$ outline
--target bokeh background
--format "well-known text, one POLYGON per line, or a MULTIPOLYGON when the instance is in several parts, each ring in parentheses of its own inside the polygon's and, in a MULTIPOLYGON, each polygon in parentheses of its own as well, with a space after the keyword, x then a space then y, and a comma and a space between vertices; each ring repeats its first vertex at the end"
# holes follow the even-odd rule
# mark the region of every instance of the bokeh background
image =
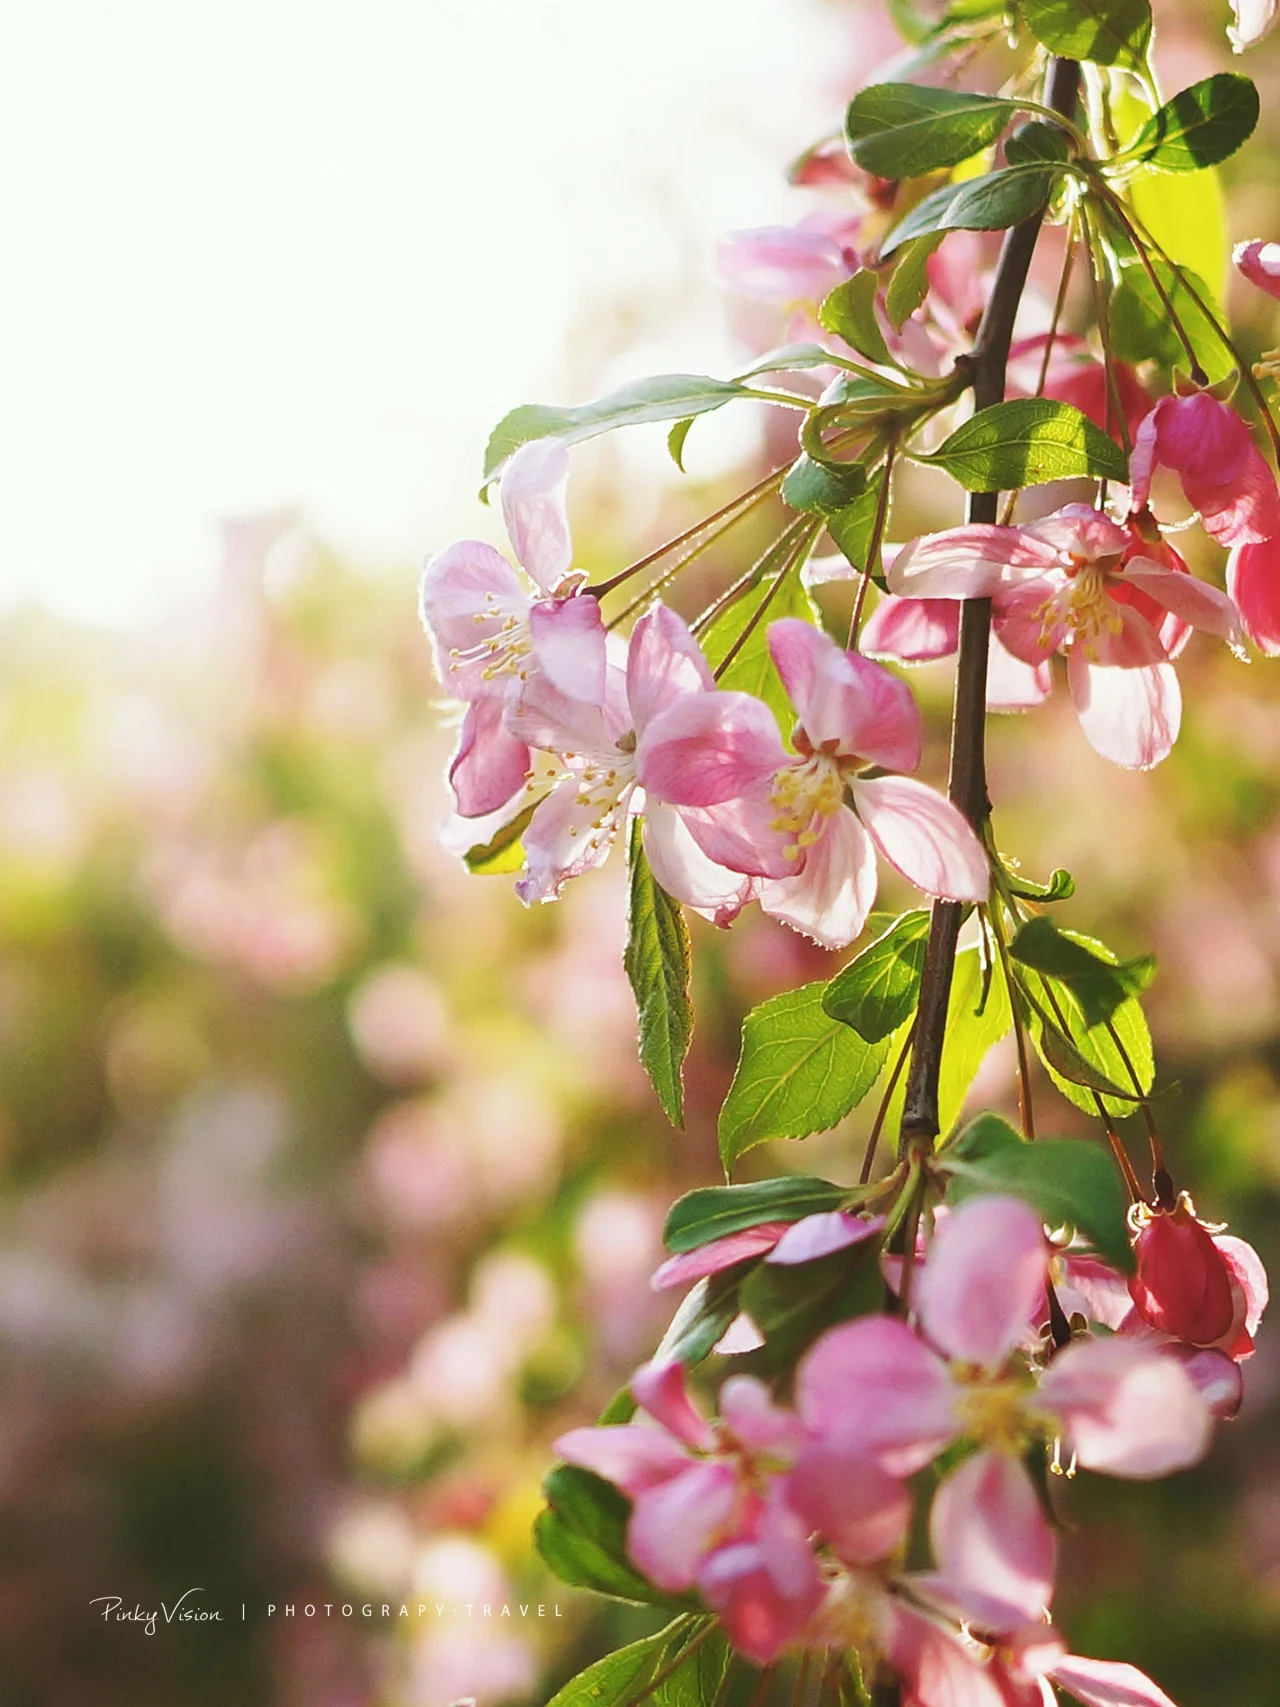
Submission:
MULTIPOLYGON (((797 217, 809 206, 781 174, 895 46, 872 0, 660 0, 626 11, 575 0, 379 0, 366 6, 63 0, 4 19, 0 165, 11 240, 0 341, 7 485, 0 557, 0 1694, 4 1707, 445 1707, 456 1695, 532 1707, 577 1666, 644 1627, 640 1616, 555 1586, 530 1550, 529 1529, 554 1434, 593 1415, 660 1335, 672 1306, 646 1289, 671 1197, 717 1177, 713 1128, 747 1006, 836 962, 760 919, 695 932, 698 1020, 684 1133, 667 1128, 634 1062, 634 1015, 620 967, 625 897, 619 862, 533 913, 439 846, 449 732, 413 607, 419 555, 465 533, 502 538, 474 495, 487 426, 518 400, 575 400, 647 370, 729 371, 757 323, 726 302, 714 275, 718 231, 797 217), (145 1629, 101 1620, 95 1596, 150 1610, 194 1587, 224 1621, 145 1629), (382 1619, 381 1603, 529 1605, 548 1617, 382 1619)), ((1117 772, 1084 745, 1066 698, 993 728, 993 780, 1003 843, 1033 871, 1068 865, 1080 888, 1064 916, 1126 953, 1155 948, 1163 970, 1150 999, 1170 1152, 1199 1206, 1280 1262, 1280 671, 1194 640, 1181 665, 1188 715, 1175 755, 1149 778, 1117 772)), ((1280 1672, 1280 1350, 1264 1330, 1244 1409, 1202 1469, 1155 1487, 1073 1484, 1061 1618, 1076 1648, 1146 1665, 1183 1707, 1268 1707, 1280 1672)), ((699 423, 681 480, 654 430, 575 451, 573 509, 579 562, 608 573, 749 482, 786 439, 765 417, 699 423)), ((1277 237, 1278 47, 1246 66, 1264 84, 1263 133, 1227 176, 1230 235, 1277 237)), ((1225 6, 1156 3, 1167 84, 1226 67, 1225 6)), ((853 1171, 868 1115, 759 1165, 853 1171)), ((931 721, 926 776, 941 779, 949 672, 944 665, 913 676, 931 721)), ((1280 342, 1270 302, 1241 292, 1231 305, 1251 350, 1280 342)), ((683 607, 749 561, 748 538, 712 557, 683 607)), ((943 519, 924 485, 903 492, 894 535, 943 519)), ((1007 1106, 1012 1065, 995 1051, 977 1093, 1007 1106)), ((1083 1129, 1045 1087, 1041 1124, 1083 1129)))

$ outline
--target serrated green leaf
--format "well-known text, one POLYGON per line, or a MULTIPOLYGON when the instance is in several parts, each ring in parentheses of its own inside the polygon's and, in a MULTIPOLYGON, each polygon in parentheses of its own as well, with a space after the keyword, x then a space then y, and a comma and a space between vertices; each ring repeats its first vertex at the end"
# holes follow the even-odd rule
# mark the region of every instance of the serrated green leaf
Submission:
POLYGON ((854 162, 877 176, 893 179, 912 177, 959 164, 992 144, 1017 112, 1015 104, 993 96, 972 94, 906 83, 871 84, 854 97, 847 111, 845 133, 854 162))
POLYGON ((553 1698, 548 1707, 618 1707, 636 1693, 647 1678, 658 1671, 671 1639, 669 1627, 604 1656, 568 1682, 553 1698))
POLYGON ((818 612, 804 586, 796 566, 779 571, 786 577, 782 588, 777 588, 778 572, 765 574, 757 586, 720 613, 699 639, 704 653, 713 671, 718 668, 761 605, 768 601, 767 610, 717 682, 721 689, 745 692, 764 700, 772 710, 784 735, 789 737, 796 717, 766 643, 770 623, 784 617, 796 617, 818 626, 818 612))
POLYGON ((803 452, 784 477, 780 491, 783 501, 798 512, 818 514, 824 517, 838 514, 860 496, 866 487, 866 470, 856 463, 836 464, 829 461, 818 463, 803 452))
MULTIPOLYGON (((1191 363, 1174 323, 1174 315, 1184 330, 1198 362, 1213 385, 1224 379, 1234 370, 1234 359, 1213 328, 1213 323, 1196 302, 1183 278, 1167 263, 1154 257, 1151 264, 1173 314, 1143 264, 1138 260, 1122 263, 1110 310, 1110 323, 1114 350, 1119 359, 1134 363, 1153 358, 1166 368, 1189 371, 1191 363)), ((1195 275, 1188 273, 1190 288, 1222 319, 1206 283, 1195 275)))
POLYGON ((750 365, 733 376, 734 381, 738 382, 769 373, 789 371, 799 371, 832 365, 832 353, 824 345, 813 342, 800 342, 775 347, 753 361, 750 365))
POLYGON ((847 1189, 827 1181, 803 1175, 791 1175, 740 1185, 696 1189, 679 1198, 669 1209, 663 1232, 663 1244, 671 1253, 683 1253, 735 1232, 769 1222, 800 1220, 809 1215, 837 1208, 848 1197, 847 1189))
POLYGON ((533 801, 498 830, 487 843, 477 845, 467 850, 463 857, 469 871, 477 875, 496 875, 520 870, 524 863, 524 854, 521 839, 540 801, 533 801))
POLYGON ((1149 0, 1020 0, 1020 9, 1031 34, 1054 54, 1101 65, 1124 64, 1139 66, 1144 64, 1151 37, 1152 17, 1149 0))
POLYGON ((1258 92, 1250 79, 1239 74, 1218 73, 1181 91, 1148 119, 1128 151, 1152 167, 1165 172, 1194 172, 1219 163, 1234 154, 1255 130, 1260 110, 1258 92))
POLYGON ((880 286, 876 272, 864 268, 834 288, 820 304, 819 319, 823 327, 841 338, 854 349, 871 361, 895 366, 875 314, 875 305, 880 286))
MULTIPOLYGON (((1066 1022, 1066 1032, 1054 1015, 1045 978, 1028 968, 1019 968, 1018 981, 1032 999, 1028 1027, 1032 1042, 1060 1092, 1076 1107, 1095 1114, 1096 1102, 1086 1081, 1091 1077, 1107 1111, 1118 1118, 1132 1114, 1139 1099, 1121 1054, 1106 1025, 1088 1028, 1075 996, 1068 990, 1056 985, 1052 992, 1066 1022), (1049 1016, 1048 1029, 1040 1015, 1049 1016)), ((1121 1003, 1109 1020, 1136 1072, 1142 1095, 1150 1091, 1154 1076, 1154 1061, 1149 1030, 1140 1004, 1131 999, 1121 1003)))
POLYGON ((1037 162, 1006 167, 974 178, 947 185, 923 198, 890 232, 881 244, 881 257, 887 258, 906 242, 925 235, 957 229, 995 230, 1013 226, 1039 212, 1046 204, 1062 168, 1037 162))
POLYGON ((639 1055, 665 1113, 674 1126, 683 1125, 682 1069, 692 1033, 693 1017, 689 991, 691 960, 689 939, 682 908, 654 879, 644 850, 641 824, 639 818, 632 822, 629 847, 629 891, 628 938, 624 954, 624 966, 635 997, 639 1023, 639 1055))
POLYGON ((955 1204, 971 1196, 990 1193, 1015 1196, 1030 1204, 1050 1227, 1065 1225, 1076 1229, 1111 1265, 1128 1272, 1133 1265, 1127 1222, 1128 1200, 1112 1157, 1097 1144, 1075 1140, 1040 1139, 1028 1144, 1001 1118, 986 1113, 973 1120, 937 1158, 937 1166, 953 1175, 946 1201, 955 1204))
POLYGON ((1050 163, 1065 164, 1071 155, 1065 132, 1060 127, 1041 120, 1033 120, 1016 128, 1006 141, 1004 151, 1007 164, 1050 163))
POLYGON ((639 380, 597 401, 573 407, 559 407, 533 404, 523 405, 508 413, 493 430, 486 451, 484 469, 486 481, 492 479, 510 456, 525 443, 553 436, 570 445, 619 427, 649 422, 678 420, 716 409, 744 393, 742 384, 699 375, 673 374, 639 380))
MULTIPOLYGON (((730 1650, 723 1632, 719 1630, 692 1646, 696 1630, 691 1630, 687 1639, 681 1638, 684 1647, 691 1649, 686 1660, 662 1683, 650 1698, 654 1707, 707 1707, 716 1701, 730 1658, 730 1650)), ((663 1663, 671 1664, 679 1650, 673 1641, 663 1663)))
POLYGON ((1024 398, 1001 403, 979 412, 953 432, 934 454, 917 458, 946 471, 970 492, 1015 490, 1063 478, 1086 476, 1124 481, 1128 478, 1127 460, 1120 447, 1072 405, 1043 398, 1024 398))
POLYGON ((929 283, 927 262, 945 238, 945 232, 936 232, 913 240, 899 248, 897 264, 887 286, 885 302, 887 316, 896 331, 900 331, 904 323, 920 306, 927 294, 929 283))
POLYGON ((913 1014, 917 1002, 930 924, 929 910, 917 909, 903 914, 892 927, 845 966, 827 985, 823 1003, 827 1015, 851 1027, 869 1043, 886 1038, 913 1014))
POLYGON ((1013 959, 1065 985, 1076 998, 1088 1027, 1103 1024, 1125 1000, 1139 995, 1150 983, 1155 973, 1155 960, 1148 955, 1124 962, 1101 955, 1089 940, 1059 929, 1049 918, 1038 916, 1021 925, 1009 947, 1013 959))
POLYGON ((740 1059, 719 1120, 720 1154, 726 1170, 749 1148, 774 1138, 801 1138, 833 1127, 861 1100, 878 1075, 888 1047, 887 1043, 868 1044, 849 1028, 829 1018, 821 1006, 826 983, 818 982, 781 994, 753 1009, 744 1022, 740 1059))
POLYGON ((625 1538, 631 1503, 612 1485, 577 1466, 557 1465, 544 1480, 543 1491, 548 1504, 535 1521, 534 1540, 540 1554, 555 1574, 566 1583, 625 1600, 654 1605, 688 1605, 688 1598, 670 1595, 657 1589, 632 1568, 626 1553, 625 1538))
POLYGON ((878 552, 876 564, 868 561, 875 529, 875 521, 879 503, 880 487, 877 481, 851 504, 826 518, 827 532, 851 566, 858 571, 870 570, 873 575, 878 574, 880 566, 878 552))

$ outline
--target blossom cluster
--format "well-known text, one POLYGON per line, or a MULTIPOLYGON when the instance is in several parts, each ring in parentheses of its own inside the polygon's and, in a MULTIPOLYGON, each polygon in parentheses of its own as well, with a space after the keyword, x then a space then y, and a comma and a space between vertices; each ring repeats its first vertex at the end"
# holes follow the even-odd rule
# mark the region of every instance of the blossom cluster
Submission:
MULTIPOLYGON (((1035 1473, 1045 1462, 1133 1479, 1159 1478, 1194 1464, 1208 1447, 1214 1414, 1231 1414, 1238 1401, 1238 1369, 1266 1299, 1265 1277, 1249 1245, 1210 1234, 1187 1203, 1145 1212, 1135 1229, 1136 1274, 1128 1280, 1096 1257, 1054 1245, 1033 1209, 1011 1197, 977 1196, 939 1215, 922 1264, 913 1268, 909 1316, 873 1314, 827 1328, 799 1360, 789 1404, 753 1375, 732 1374, 720 1387, 717 1420, 708 1423, 691 1401, 679 1362, 653 1361, 632 1380, 639 1421, 570 1431, 556 1443, 564 1459, 611 1482, 629 1498, 628 1556, 656 1588, 675 1594, 695 1591, 718 1616, 734 1647, 761 1666, 794 1649, 854 1648, 866 1680, 892 1672, 909 1707, 1028 1707, 1051 1700, 1050 1679, 1090 1707, 1169 1707, 1169 1697, 1131 1666, 1071 1656, 1051 1620, 1056 1547, 1035 1473), (930 1560, 908 1559, 914 1510, 928 1465, 937 1479, 928 1518, 930 1560), (1051 1292, 1059 1313, 1072 1310, 1066 1343, 1049 1328, 1051 1292)), ((883 1222, 835 1210, 790 1225, 747 1229, 664 1265, 655 1283, 677 1284, 754 1259, 799 1263, 874 1237, 883 1222)), ((887 1280, 908 1299, 900 1258, 882 1257, 887 1280)))

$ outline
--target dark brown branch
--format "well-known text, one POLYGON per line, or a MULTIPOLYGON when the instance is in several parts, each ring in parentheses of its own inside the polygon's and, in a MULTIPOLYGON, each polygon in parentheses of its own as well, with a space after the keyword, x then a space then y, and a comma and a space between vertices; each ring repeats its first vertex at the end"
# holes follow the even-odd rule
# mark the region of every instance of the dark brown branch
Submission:
MULTIPOLYGON (((938 1090, 947 1015, 962 909, 960 903, 935 900, 924 966, 914 1048, 904 1103, 901 1148, 931 1147, 939 1129, 938 1090)), ((973 599, 962 604, 951 744, 949 795, 980 835, 990 811, 985 766, 986 683, 991 619, 991 599, 973 599)), ((1015 322, 1043 218, 1043 210, 1009 230, 1004 241, 991 291, 970 360, 975 404, 978 411, 1003 401, 1008 358, 1015 322)), ((1074 60, 1053 59, 1047 82, 1047 105, 1070 119, 1078 100, 1080 67, 1074 60)), ((996 523, 998 516, 999 493, 980 493, 969 499, 968 520, 972 523, 996 523)))

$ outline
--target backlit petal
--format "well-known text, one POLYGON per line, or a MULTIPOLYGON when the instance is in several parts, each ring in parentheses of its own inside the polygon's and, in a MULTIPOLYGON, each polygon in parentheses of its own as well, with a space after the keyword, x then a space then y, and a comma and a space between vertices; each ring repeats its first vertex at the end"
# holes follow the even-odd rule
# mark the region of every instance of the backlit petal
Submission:
POLYGON ((953 1408, 955 1391, 947 1368, 903 1323, 885 1316, 871 1316, 831 1329, 817 1340, 798 1365, 795 1387, 796 1406, 808 1429, 839 1447, 873 1456, 895 1475, 905 1475, 929 1462, 957 1431, 953 1408))
POLYGON ((500 491, 504 520, 518 561, 543 591, 550 591, 568 571, 573 561, 565 498, 569 467, 568 450, 561 441, 550 438, 525 443, 509 460, 501 476, 500 491))
POLYGON ((842 807, 826 823, 816 842, 807 849, 803 868, 795 877, 761 880, 758 890, 762 909, 828 948, 843 948, 861 933, 875 898, 877 880, 874 847, 853 813, 842 807))
POLYGON ((1009 1197, 981 1196, 970 1199, 939 1223, 923 1269, 918 1276, 916 1299, 922 1327, 929 1341, 947 1356, 997 1370, 1024 1337, 1042 1299, 1049 1251, 1039 1216, 1023 1202, 1009 1197))
POLYGON ((930 1517, 930 1530, 936 1564, 946 1591, 983 1630, 1003 1631, 1041 1618, 1053 1595, 1056 1548, 1035 1490, 1021 1462, 999 1452, 985 1451, 975 1454, 944 1478, 935 1497, 930 1517))
POLYGON ((1181 1363, 1140 1342, 1118 1337, 1111 1340, 1075 1340, 1050 1365, 1040 1382, 1039 1403, 1060 1415, 1069 1441, 1083 1467, 1135 1479, 1152 1479, 1196 1463, 1207 1449, 1211 1430, 1210 1410, 1181 1363))
POLYGON ((857 779, 852 785, 857 814, 881 854, 910 881, 929 894, 955 900, 985 901, 990 883, 988 861, 976 834, 958 809, 941 794, 907 777, 887 777, 871 780, 857 779))

